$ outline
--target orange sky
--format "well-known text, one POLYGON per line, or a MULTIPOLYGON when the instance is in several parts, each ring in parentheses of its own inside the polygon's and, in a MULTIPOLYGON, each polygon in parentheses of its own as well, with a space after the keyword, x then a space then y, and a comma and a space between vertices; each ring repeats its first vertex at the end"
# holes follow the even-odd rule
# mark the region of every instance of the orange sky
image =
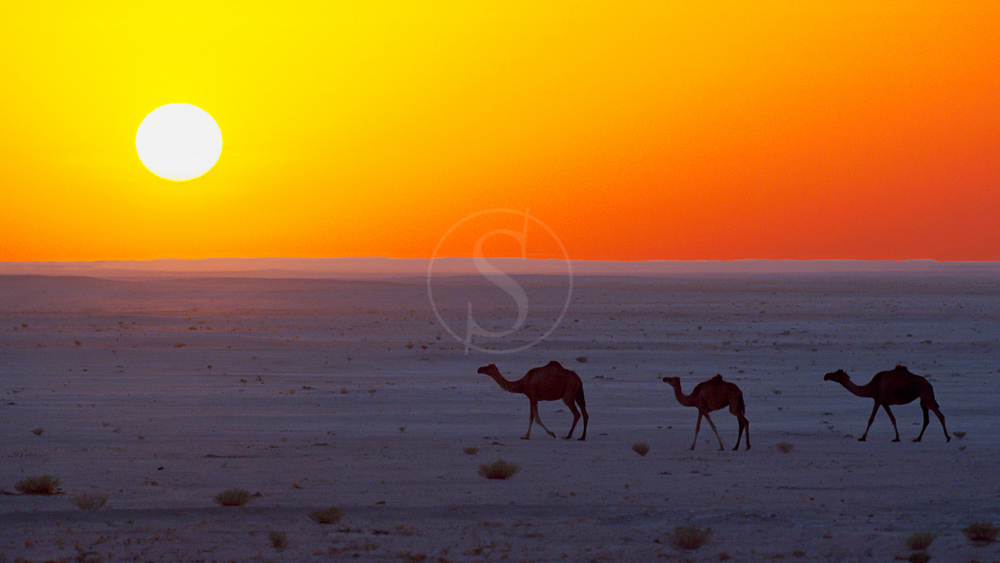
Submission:
POLYGON ((668 259, 813 258, 1000 260, 1000 2, 869 2, 583 2, 342 2, 319 10, 311 2, 249 3, 239 9, 199 2, 151 3, 12 3, 0 18, 0 190, 0 260, 66 260, 184 258, 223 256, 357 256, 428 257, 452 224, 491 207, 526 210, 550 227, 574 259, 668 259), (155 177, 136 158, 135 130, 147 112, 170 102, 191 102, 212 114, 222 129, 225 146, 216 168, 194 181, 175 183, 155 177))

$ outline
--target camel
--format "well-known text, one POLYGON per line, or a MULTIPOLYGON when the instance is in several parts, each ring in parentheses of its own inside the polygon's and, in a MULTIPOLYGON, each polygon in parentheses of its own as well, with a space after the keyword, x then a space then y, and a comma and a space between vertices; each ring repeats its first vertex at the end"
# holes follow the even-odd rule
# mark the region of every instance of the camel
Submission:
POLYGON ((746 449, 750 450, 749 433, 749 423, 745 416, 745 405, 742 392, 737 385, 723 380, 720 373, 710 379, 696 385, 690 395, 684 395, 680 386, 680 381, 678 377, 664 377, 663 382, 670 384, 674 389, 677 400, 682 406, 693 406, 698 408, 698 417, 696 425, 695 434, 690 450, 694 450, 696 444, 702 417, 706 419, 719 441, 719 451, 724 449, 723 443, 715 426, 708 413, 728 407, 731 413, 737 418, 739 426, 739 433, 734 451, 738 449, 745 428, 746 431, 746 449))
POLYGON ((513 393, 521 393, 527 396, 530 402, 529 423, 528 429, 522 439, 529 439, 532 424, 535 420, 553 439, 556 435, 541 422, 538 412, 538 401, 549 401, 562 400, 569 408, 573 415, 573 423, 565 439, 570 439, 581 416, 575 405, 579 405, 583 420, 583 432, 579 440, 585 440, 589 416, 586 409, 584 393, 581 379, 576 373, 563 367, 559 362, 553 360, 544 366, 532 368, 520 380, 510 381, 504 378, 495 364, 480 367, 477 373, 489 375, 506 391, 513 393))
POLYGON ((895 369, 877 373, 870 382, 863 386, 858 386, 851 381, 847 373, 840 369, 824 376, 824 381, 836 381, 856 396, 871 398, 875 401, 865 432, 857 441, 866 441, 867 435, 879 408, 883 408, 889 417, 895 432, 894 442, 900 441, 896 420, 888 405, 908 404, 919 397, 923 415, 923 426, 919 435, 912 441, 920 442, 929 422, 928 409, 933 410, 942 425, 947 443, 951 440, 945 425, 945 419, 934 397, 933 388, 926 378, 909 372, 905 366, 897 365, 895 369))

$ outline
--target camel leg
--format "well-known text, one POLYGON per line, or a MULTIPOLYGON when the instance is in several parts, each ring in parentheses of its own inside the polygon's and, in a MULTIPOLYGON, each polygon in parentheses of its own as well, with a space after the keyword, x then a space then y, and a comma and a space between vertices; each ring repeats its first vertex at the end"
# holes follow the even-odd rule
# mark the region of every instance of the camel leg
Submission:
POLYGON ((565 439, 570 439, 580 418, 580 414, 573 401, 573 397, 564 397, 564 403, 568 406, 571 411, 573 415, 573 422, 568 434, 566 435, 565 439))
POLYGON ((750 449, 749 434, 749 423, 745 416, 740 413, 736 404, 735 403, 730 406, 730 412, 737 418, 739 427, 737 442, 733 449, 734 451, 738 450, 741 438, 745 428, 746 434, 746 450, 750 449))
POLYGON ((526 434, 521 438, 526 440, 530 438, 530 433, 532 426, 534 420, 536 416, 537 407, 537 403, 531 400, 529 410, 529 425, 526 434))
POLYGON ((537 403, 535 403, 534 408, 534 419, 551 437, 555 438, 556 436, 552 431, 547 428, 541 420, 538 411, 537 403))
POLYGON ((923 423, 922 428, 919 435, 912 442, 920 442, 925 431, 929 423, 928 407, 922 404, 921 405, 923 417, 923 423))
POLYGON ((890 409, 887 404, 882 406, 888 415, 892 423, 895 433, 895 437, 893 442, 899 442, 900 440, 897 427, 896 420, 890 409))
POLYGON ((867 435, 874 420, 878 410, 881 405, 876 402, 873 409, 871 414, 865 431, 863 435, 857 441, 866 441, 867 435))
POLYGON ((694 439, 690 448, 693 451, 697 442, 697 438, 700 430, 700 425, 703 414, 699 411, 698 418, 696 424, 694 439))
POLYGON ((738 450, 740 441, 742 437, 745 428, 746 434, 746 450, 750 449, 749 434, 749 424, 748 420, 744 417, 737 415, 739 427, 738 436, 736 444, 733 449, 734 451, 738 450))
POLYGON ((715 434, 719 443, 719 451, 725 450, 720 436, 714 424, 710 418, 707 412, 704 415, 711 428, 715 434))
MULTIPOLYGON (((949 435, 946 428, 944 415, 940 411, 937 407, 932 409, 940 421, 946 437, 946 442, 950 442, 951 437, 949 435)), ((586 422, 586 417, 585 420, 586 422)))
MULTIPOLYGON (((583 432, 579 440, 584 441, 586 437, 587 428, 589 417, 585 406, 581 401, 580 408, 582 412, 583 424, 583 432)), ((943 417, 942 422, 943 424, 943 417)))

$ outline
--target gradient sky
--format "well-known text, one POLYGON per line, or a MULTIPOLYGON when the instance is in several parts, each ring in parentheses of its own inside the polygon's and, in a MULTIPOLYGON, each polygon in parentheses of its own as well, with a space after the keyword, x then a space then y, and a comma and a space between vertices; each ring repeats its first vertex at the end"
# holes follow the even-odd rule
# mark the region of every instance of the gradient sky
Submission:
POLYGON ((525 210, 551 228, 574 259, 881 259, 1000 260, 1000 4, 994 1, 724 2, 344 2, 317 9, 314 2, 214 3, 199 2, 7 3, 0 12, 0 260, 71 260, 278 256, 362 256, 429 257, 444 234, 464 217, 492 207, 525 210), (225 146, 217 166, 201 178, 177 184, 148 173, 135 154, 135 130, 147 112, 171 101, 192 103, 211 113, 222 129, 225 146))

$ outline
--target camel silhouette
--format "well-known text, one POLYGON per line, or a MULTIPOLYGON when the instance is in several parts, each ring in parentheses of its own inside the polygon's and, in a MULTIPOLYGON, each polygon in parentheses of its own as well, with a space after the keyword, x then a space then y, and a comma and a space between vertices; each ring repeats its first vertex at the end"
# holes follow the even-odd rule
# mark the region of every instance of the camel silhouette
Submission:
POLYGON ((719 410, 728 406, 731 413, 737 418, 739 426, 739 433, 734 451, 738 449, 745 428, 746 431, 746 450, 750 449, 749 434, 749 423, 745 416, 745 405, 742 392, 737 385, 723 380, 720 373, 708 380, 697 384, 690 395, 683 395, 678 377, 664 377, 663 382, 670 384, 674 389, 677 401, 684 406, 693 406, 698 408, 698 417, 696 425, 694 440, 690 448, 694 451, 702 417, 706 419, 719 441, 719 451, 724 449, 721 438, 714 424, 709 416, 709 412, 719 410))
POLYGON ((537 401, 549 401, 562 400, 569 408, 573 415, 573 424, 565 438, 570 439, 581 416, 575 405, 579 405, 583 420, 583 432, 579 440, 585 440, 589 416, 586 409, 584 393, 581 379, 576 373, 563 367, 559 362, 553 360, 544 366, 532 368, 519 380, 511 381, 504 378, 495 364, 480 367, 477 373, 489 375, 505 391, 527 395, 530 403, 529 424, 528 429, 522 439, 529 439, 532 424, 535 420, 550 436, 556 437, 541 421, 538 412, 537 401))
POLYGON ((933 388, 926 378, 912 373, 904 366, 898 364, 894 369, 877 373, 870 382, 863 386, 859 386, 853 383, 846 372, 841 369, 825 375, 823 380, 838 382, 854 395, 874 399, 874 405, 865 432, 858 440, 864 442, 879 408, 883 408, 889 417, 895 432, 894 442, 900 441, 896 420, 888 405, 908 404, 919 397, 923 415, 923 424, 920 434, 912 441, 920 442, 929 422, 928 410, 933 410, 940 421, 947 441, 951 442, 945 424, 945 419, 934 397, 933 388))

